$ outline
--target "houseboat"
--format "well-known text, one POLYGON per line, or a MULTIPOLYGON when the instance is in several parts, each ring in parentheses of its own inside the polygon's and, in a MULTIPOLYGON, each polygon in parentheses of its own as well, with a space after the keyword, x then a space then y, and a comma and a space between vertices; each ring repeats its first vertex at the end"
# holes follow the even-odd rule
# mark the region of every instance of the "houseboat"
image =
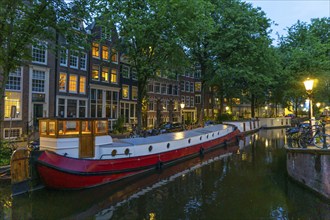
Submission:
POLYGON ((52 119, 40 119, 39 123, 40 141, 40 150, 35 153, 35 163, 38 174, 43 184, 48 188, 61 189, 80 189, 92 187, 115 181, 153 170, 162 168, 194 156, 202 155, 207 152, 231 141, 235 141, 240 132, 235 126, 229 125, 216 125, 185 131, 170 133, 147 137, 120 139, 114 140, 108 134, 108 124, 106 119, 63 119, 56 118, 52 119))

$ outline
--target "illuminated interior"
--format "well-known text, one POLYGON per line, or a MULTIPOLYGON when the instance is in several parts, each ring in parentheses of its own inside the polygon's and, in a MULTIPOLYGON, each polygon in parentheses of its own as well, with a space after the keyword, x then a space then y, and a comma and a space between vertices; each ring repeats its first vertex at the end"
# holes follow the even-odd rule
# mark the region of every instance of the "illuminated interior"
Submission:
POLYGON ((97 136, 102 135, 108 135, 108 121, 105 119, 40 119, 39 123, 40 133, 40 137, 77 137, 81 135, 93 135, 97 136))

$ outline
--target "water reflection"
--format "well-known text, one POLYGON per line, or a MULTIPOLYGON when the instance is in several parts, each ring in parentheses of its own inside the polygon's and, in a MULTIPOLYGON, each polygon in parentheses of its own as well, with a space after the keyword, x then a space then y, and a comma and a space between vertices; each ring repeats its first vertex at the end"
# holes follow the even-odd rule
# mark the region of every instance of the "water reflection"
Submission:
POLYGON ((288 180, 286 172, 286 161, 283 147, 285 143, 285 130, 281 129, 263 130, 255 134, 250 135, 239 141, 238 146, 230 146, 205 154, 204 158, 198 157, 165 169, 160 173, 151 173, 137 179, 124 181, 88 190, 78 191, 59 191, 43 190, 34 192, 29 195, 18 197, 12 200, 7 197, 2 197, 0 211, 0 218, 7 219, 156 219, 291 219, 330 219, 330 203, 323 201, 308 190, 288 180))

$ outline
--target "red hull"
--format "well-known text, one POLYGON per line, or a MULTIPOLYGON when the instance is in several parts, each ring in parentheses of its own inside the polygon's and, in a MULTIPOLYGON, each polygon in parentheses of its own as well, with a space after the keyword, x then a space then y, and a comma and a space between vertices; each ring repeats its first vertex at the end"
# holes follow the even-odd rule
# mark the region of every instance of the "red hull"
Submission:
POLYGON ((145 156, 125 158, 121 159, 107 159, 103 160, 85 159, 79 159, 71 158, 45 151, 39 157, 37 161, 37 169, 41 179, 45 185, 50 188, 63 189, 78 189, 91 187, 115 181, 153 169, 158 165, 176 161, 191 156, 199 154, 202 147, 206 151, 234 138, 240 133, 237 129, 227 135, 214 140, 192 146, 187 147, 158 154, 153 154, 145 156))

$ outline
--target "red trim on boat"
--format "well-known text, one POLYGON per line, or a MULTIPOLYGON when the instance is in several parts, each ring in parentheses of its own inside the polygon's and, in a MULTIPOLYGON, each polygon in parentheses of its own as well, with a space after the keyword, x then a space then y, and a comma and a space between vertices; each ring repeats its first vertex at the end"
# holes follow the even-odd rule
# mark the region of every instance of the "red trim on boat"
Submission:
POLYGON ((85 159, 71 158, 56 154, 56 153, 46 151, 41 154, 37 161, 37 169, 44 184, 48 187, 62 189, 77 189, 90 187, 106 183, 111 182, 149 170, 154 169, 159 162, 163 163, 168 163, 194 155, 199 154, 202 147, 205 152, 230 140, 239 134, 239 130, 236 130, 222 137, 199 144, 157 154, 152 154, 143 156, 115 159, 85 159))

